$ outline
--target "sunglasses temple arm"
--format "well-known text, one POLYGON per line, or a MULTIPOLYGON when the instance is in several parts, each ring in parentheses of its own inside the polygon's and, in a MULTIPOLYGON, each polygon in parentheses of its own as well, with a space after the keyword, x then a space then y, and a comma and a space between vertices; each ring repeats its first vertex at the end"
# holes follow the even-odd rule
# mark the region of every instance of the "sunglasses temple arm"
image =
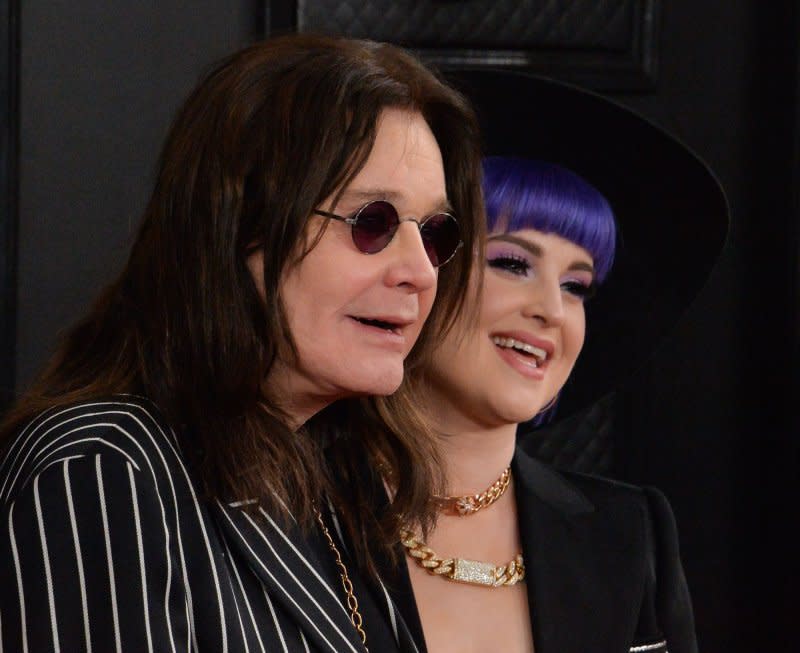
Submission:
POLYGON ((340 216, 336 214, 326 211, 318 209, 314 209, 313 213, 320 215, 324 217, 337 220, 345 223, 349 225, 352 225, 356 223, 356 218, 340 216))

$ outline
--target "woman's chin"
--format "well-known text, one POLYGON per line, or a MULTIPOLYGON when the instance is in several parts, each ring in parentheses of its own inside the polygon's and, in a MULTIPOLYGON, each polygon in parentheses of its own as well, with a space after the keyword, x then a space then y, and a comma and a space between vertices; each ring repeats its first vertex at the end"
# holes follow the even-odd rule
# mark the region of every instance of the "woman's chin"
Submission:
POLYGON ((518 424, 532 420, 546 408, 545 404, 540 405, 537 403, 532 410, 530 403, 511 405, 506 405, 502 407, 498 407, 497 414, 501 417, 503 424, 518 424))

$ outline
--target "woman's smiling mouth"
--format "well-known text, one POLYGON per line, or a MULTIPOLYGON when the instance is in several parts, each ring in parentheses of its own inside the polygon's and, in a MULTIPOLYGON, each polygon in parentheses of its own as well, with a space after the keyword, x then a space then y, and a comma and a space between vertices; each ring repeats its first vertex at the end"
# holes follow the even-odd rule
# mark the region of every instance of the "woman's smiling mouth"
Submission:
POLYGON ((545 349, 511 338, 506 338, 499 336, 495 336, 491 338, 495 345, 501 348, 509 348, 531 357, 531 362, 534 366, 538 367, 542 365, 547 361, 548 353, 545 349))

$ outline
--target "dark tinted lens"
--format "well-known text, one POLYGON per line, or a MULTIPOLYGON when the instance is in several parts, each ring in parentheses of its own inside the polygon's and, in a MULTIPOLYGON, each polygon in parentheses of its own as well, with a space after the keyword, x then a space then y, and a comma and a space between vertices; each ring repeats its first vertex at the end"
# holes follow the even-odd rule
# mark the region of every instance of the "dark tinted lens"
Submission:
POLYGON ((429 217, 423 224, 420 231, 424 246, 433 266, 438 267, 449 261, 455 253, 461 243, 459 225, 454 217, 445 213, 441 213, 429 217))
POLYGON ((393 205, 385 201, 375 201, 363 206, 356 216, 356 222, 352 226, 352 237, 357 248, 362 252, 372 254, 383 250, 389 243, 393 237, 399 225, 398 215, 393 205))

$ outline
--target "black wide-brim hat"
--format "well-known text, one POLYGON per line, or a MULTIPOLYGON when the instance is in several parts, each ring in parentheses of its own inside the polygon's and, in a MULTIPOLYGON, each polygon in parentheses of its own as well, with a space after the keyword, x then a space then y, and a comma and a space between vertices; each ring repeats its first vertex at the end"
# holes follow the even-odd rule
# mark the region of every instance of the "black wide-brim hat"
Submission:
POLYGON ((608 199, 618 223, 619 234, 614 266, 595 298, 588 302, 586 341, 575 368, 559 399, 558 419, 573 414, 621 386, 646 360, 683 315, 706 281, 725 244, 730 214, 723 188, 705 163, 683 143, 636 113, 595 93, 523 72, 487 69, 465 69, 447 72, 447 78, 471 100, 480 119, 486 155, 518 156, 552 162, 574 171, 598 189, 608 199))

